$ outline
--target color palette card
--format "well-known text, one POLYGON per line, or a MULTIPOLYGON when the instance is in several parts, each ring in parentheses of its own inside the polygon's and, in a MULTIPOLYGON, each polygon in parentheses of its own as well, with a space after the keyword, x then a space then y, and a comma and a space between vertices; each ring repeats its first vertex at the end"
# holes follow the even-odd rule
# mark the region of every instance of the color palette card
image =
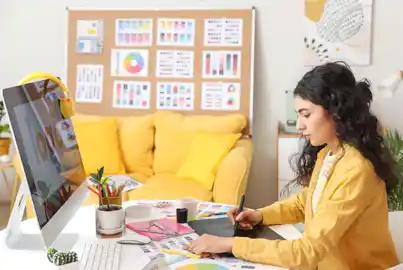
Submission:
POLYGON ((158 45, 183 46, 194 46, 195 34, 195 19, 167 18, 160 18, 158 21, 158 45))
POLYGON ((203 78, 240 78, 241 74, 241 51, 203 51, 203 78))
POLYGON ((158 109, 184 110, 194 110, 194 83, 169 82, 161 82, 163 83, 158 83, 157 88, 157 95, 156 104, 158 109))
POLYGON ((113 107, 116 108, 144 109, 150 109, 150 82, 130 81, 114 81, 113 96, 113 107))
POLYGON ((204 110, 214 110, 231 111, 235 111, 240 109, 241 94, 240 87, 240 83, 233 83, 207 82, 202 84, 201 108, 204 110))
POLYGON ((150 46, 152 43, 153 23, 153 19, 117 19, 115 22, 115 39, 116 45, 121 46, 150 46))

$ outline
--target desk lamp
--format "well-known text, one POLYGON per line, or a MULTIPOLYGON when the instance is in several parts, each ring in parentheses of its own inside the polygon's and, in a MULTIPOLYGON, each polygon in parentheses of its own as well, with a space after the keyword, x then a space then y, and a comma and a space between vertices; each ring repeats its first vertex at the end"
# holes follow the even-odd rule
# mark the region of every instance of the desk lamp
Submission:
POLYGON ((402 71, 396 72, 390 75, 382 81, 380 83, 378 87, 379 91, 390 97, 393 96, 398 89, 400 84, 403 80, 403 69, 402 71))

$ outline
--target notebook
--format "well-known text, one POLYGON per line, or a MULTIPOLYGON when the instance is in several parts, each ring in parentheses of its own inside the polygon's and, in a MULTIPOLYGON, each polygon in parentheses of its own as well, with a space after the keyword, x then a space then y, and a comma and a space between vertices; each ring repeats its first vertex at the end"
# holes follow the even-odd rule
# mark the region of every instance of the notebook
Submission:
POLYGON ((127 228, 137 233, 147 237, 155 241, 159 241, 167 238, 174 237, 191 233, 195 233, 193 229, 167 218, 160 219, 156 219, 147 221, 126 223, 127 228))

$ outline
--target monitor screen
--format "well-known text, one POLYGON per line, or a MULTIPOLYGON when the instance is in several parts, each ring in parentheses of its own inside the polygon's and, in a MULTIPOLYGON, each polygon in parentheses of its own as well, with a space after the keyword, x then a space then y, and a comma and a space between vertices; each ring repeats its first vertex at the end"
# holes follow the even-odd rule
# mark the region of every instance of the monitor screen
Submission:
POLYGON ((40 227, 43 228, 63 205, 78 186, 86 179, 72 122, 70 118, 64 118, 60 111, 58 97, 64 96, 64 92, 55 84, 47 80, 6 89, 3 94, 16 144, 27 179, 34 207, 40 227))

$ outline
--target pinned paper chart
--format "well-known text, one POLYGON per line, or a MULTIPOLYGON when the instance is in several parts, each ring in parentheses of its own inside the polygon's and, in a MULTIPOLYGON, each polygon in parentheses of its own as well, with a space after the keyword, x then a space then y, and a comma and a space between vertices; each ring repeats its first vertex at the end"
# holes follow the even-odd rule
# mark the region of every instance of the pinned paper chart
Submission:
POLYGON ((176 18, 178 19, 168 18, 160 18, 158 21, 158 45, 188 46, 193 46, 195 37, 195 19, 184 19, 176 18))
POLYGON ((99 54, 102 52, 103 44, 103 22, 99 20, 77 20, 77 33, 76 52, 80 54, 86 54, 84 53, 93 54, 99 54))
POLYGON ((160 109, 185 110, 194 110, 194 83, 166 82, 162 83, 158 83, 157 90, 157 108, 160 109))
POLYGON ((143 109, 150 109, 150 82, 126 81, 115 81, 113 89, 113 108, 122 108, 143 109))
POLYGON ((100 103, 102 100, 104 68, 103 65, 77 65, 77 69, 76 90, 76 102, 100 103))
POLYGON ((153 23, 153 19, 117 19, 115 22, 115 39, 116 45, 121 46, 150 46, 152 43, 153 23))
POLYGON ((192 78, 194 74, 194 51, 186 51, 164 50, 159 50, 157 53, 157 60, 156 77, 167 77, 188 78, 192 78))
POLYGON ((111 76, 148 76, 148 50, 143 50, 121 49, 113 49, 111 56, 111 76))
POLYGON ((205 46, 242 46, 243 19, 217 18, 215 19, 206 19, 205 22, 204 42, 205 46))
POLYGON ((240 78, 241 64, 241 51, 203 51, 203 78, 240 78))
POLYGON ((224 83, 206 82, 208 83, 203 83, 202 87, 201 108, 204 110, 217 110, 232 111, 240 109, 240 83, 224 83))

